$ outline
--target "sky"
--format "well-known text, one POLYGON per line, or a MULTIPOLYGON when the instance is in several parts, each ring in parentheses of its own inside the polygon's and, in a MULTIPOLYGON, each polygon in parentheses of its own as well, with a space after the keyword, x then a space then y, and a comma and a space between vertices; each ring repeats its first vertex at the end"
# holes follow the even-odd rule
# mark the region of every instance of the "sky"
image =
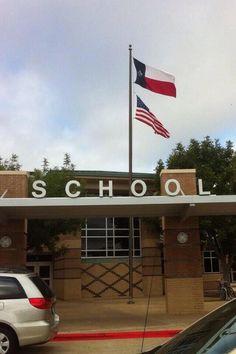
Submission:
MULTIPOLYGON (((0 0, 1 9, 0 26, 0 156, 5 159, 16 153, 23 170, 29 171, 42 166, 43 159, 47 158, 51 167, 62 165, 65 153, 69 153, 77 170, 97 170, 128 171, 128 110, 129 44, 132 44, 134 57, 149 66, 169 72, 175 76, 177 93, 176 98, 155 94, 133 83, 133 110, 135 114, 136 93, 170 132, 169 140, 156 135, 151 128, 137 120, 133 120, 133 172, 153 172, 160 158, 165 162, 177 143, 182 142, 186 147, 191 138, 201 140, 208 135, 213 139, 219 139, 223 146, 228 139, 236 145, 236 51, 235 0, 58 0, 0 0)), ((134 82, 136 75, 133 65, 132 72, 134 82)))

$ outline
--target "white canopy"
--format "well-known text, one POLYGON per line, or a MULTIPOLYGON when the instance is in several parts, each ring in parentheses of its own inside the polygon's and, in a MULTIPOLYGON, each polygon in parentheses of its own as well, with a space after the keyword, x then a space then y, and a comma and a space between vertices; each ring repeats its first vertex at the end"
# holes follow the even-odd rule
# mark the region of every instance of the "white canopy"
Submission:
POLYGON ((131 216, 143 217, 164 216, 178 216, 184 219, 190 216, 217 215, 236 215, 236 195, 223 195, 217 196, 213 195, 205 196, 194 195, 186 196, 166 196, 123 197, 89 197, 67 198, 44 198, 40 199, 32 198, 0 198, 0 220, 15 219, 44 219, 67 218, 96 217, 114 216, 118 217, 131 216))

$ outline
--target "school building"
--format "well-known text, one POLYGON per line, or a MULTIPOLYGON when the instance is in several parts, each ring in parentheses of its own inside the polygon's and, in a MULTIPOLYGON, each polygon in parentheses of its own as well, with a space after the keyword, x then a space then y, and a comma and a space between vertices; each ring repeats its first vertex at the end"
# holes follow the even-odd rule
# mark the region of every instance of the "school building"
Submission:
MULTIPOLYGON (((29 173, 21 171, 0 171, 0 266, 26 266, 35 271, 52 286, 58 298, 67 300, 91 297, 97 298, 104 297, 128 297, 129 291, 129 217, 133 217, 133 297, 165 295, 168 313, 187 313, 200 312, 203 308, 203 299, 207 288, 205 284, 219 280, 221 276, 220 265, 214 250, 204 249, 200 242, 199 217, 206 215, 236 215, 236 196, 213 196, 203 188, 202 181, 196 181, 196 170, 162 170, 161 175, 160 195, 156 195, 155 174, 133 173, 132 195, 129 194, 128 173, 96 171, 78 171, 75 180, 68 184, 68 198, 47 198, 42 188, 35 188, 35 196, 28 195, 29 173), (83 218, 83 225, 75 235, 62 235, 59 242, 67 247, 66 254, 55 259, 46 249, 43 253, 27 252, 27 223, 29 219, 42 219, 65 218, 83 218), (72 183, 76 187, 81 181, 86 191, 86 198, 69 190, 72 183), (155 226, 156 218, 161 218, 162 232, 155 226)), ((232 269, 232 281, 236 279, 236 273, 232 269)))

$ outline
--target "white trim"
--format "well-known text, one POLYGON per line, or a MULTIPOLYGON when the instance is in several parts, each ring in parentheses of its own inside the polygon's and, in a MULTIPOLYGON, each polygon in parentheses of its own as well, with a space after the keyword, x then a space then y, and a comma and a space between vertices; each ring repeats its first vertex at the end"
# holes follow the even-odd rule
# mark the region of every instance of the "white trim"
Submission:
POLYGON ((3 175, 21 175, 28 176, 29 174, 28 172, 22 171, 18 171, 17 169, 17 171, 1 170, 0 172, 0 176, 3 175))
POLYGON ((160 177, 163 174, 176 174, 191 173, 196 173, 196 169, 163 169, 160 173, 160 177))
MULTIPOLYGON (((112 226, 108 224, 108 219, 111 219, 111 218, 103 218, 100 220, 104 220, 104 227, 97 227, 93 222, 93 226, 90 226, 89 223, 90 219, 87 217, 84 227, 81 228, 81 259, 94 258, 121 258, 129 256, 129 248, 118 248, 115 241, 119 239, 123 239, 127 240, 129 245, 129 228, 128 217, 125 218, 127 222, 127 227, 120 227, 115 224, 118 218, 112 217, 112 221, 112 226), (105 243, 105 248, 102 249, 98 248, 88 248, 88 240, 96 240, 97 244, 102 240, 103 244, 105 243), (88 254, 93 252, 97 253, 101 252, 106 254, 100 255, 95 255, 89 256, 88 254), (126 235, 118 235, 119 231, 126 231, 126 235), (118 252, 126 252, 126 254, 122 256, 115 254, 118 252), (103 231, 103 235, 96 235, 97 231, 103 231), (112 247, 107 245, 110 239, 112 242, 112 247), (93 235, 88 235, 89 231, 94 231, 93 235), (84 248, 83 242, 85 242, 85 246, 84 248)), ((135 219, 133 225, 133 257, 141 257, 141 230, 140 219, 137 218, 138 226, 139 227, 135 227, 135 219), (139 248, 135 248, 135 241, 139 239, 139 248), (138 231, 138 235, 134 234, 138 231), (140 254, 136 255, 137 251, 140 254)))
POLYGON ((236 215, 236 195, 222 195, 218 196, 212 195, 206 196, 190 195, 172 197, 168 196, 158 196, 130 197, 115 197, 111 198, 107 197, 102 198, 96 197, 62 198, 45 198, 41 199, 29 198, 0 198, 0 218, 3 217, 11 219, 34 218, 70 218, 87 217, 116 216, 135 216, 139 217, 154 216, 178 216, 183 217, 186 213, 186 209, 188 209, 188 216, 217 215, 236 215))

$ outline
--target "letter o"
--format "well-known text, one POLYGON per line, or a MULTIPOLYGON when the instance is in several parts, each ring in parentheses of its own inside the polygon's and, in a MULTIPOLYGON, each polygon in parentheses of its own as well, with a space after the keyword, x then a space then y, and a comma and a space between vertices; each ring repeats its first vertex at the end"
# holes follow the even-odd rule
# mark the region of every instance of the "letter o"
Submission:
POLYGON ((75 186, 80 187, 80 185, 79 181, 76 180, 72 180, 68 182, 67 183, 65 187, 65 192, 67 196, 71 198, 75 198, 79 196, 80 195, 80 191, 74 192, 76 193, 71 193, 70 190, 71 185, 77 185, 75 186))
POLYGON ((131 191, 133 195, 137 197, 141 197, 144 196, 147 190, 147 187, 145 182, 141 180, 136 180, 132 182, 131 187, 131 191), (142 191, 138 193, 135 189, 135 188, 137 184, 140 184, 142 187, 142 191))
POLYGON ((175 179, 170 179, 166 181, 165 185, 165 189, 166 193, 170 196, 174 196, 178 195, 181 191, 181 187, 179 182, 175 179), (171 183, 175 184, 175 191, 173 191, 173 192, 169 190, 169 186, 171 183))

